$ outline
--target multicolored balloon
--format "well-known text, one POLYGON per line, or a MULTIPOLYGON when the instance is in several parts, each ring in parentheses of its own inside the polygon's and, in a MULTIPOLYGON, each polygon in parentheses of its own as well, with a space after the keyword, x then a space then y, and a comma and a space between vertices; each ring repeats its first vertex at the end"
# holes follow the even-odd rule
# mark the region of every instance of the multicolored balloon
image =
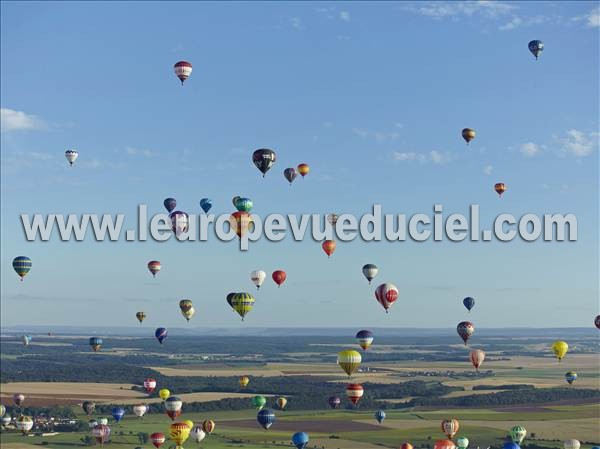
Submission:
POLYGON ((400 449, 414 449, 414 448, 412 444, 408 442, 404 442, 400 447, 400 449))
POLYGON ((564 341, 555 341, 552 346, 552 350, 559 362, 561 362, 567 353, 569 348, 569 345, 564 341))
POLYGON ((30 258, 25 256, 19 256, 14 258, 12 264, 13 268, 20 278, 21 281, 23 281, 24 277, 28 274, 32 266, 32 262, 30 258))
POLYGON ((328 398, 328 403, 332 409, 338 408, 341 403, 341 399, 339 397, 335 396, 332 396, 328 398))
POLYGON ((161 270, 162 266, 160 262, 155 260, 148 262, 147 267, 153 276, 154 277, 155 277, 157 273, 161 270))
POLYGON ((90 416, 94 412, 95 408, 95 403, 90 401, 84 401, 82 405, 82 408, 86 414, 86 415, 90 416))
POLYGON ((203 431, 207 434, 209 435, 213 432, 215 428, 215 424, 213 420, 208 419, 208 420, 203 421, 202 426, 203 431))
POLYGON ((276 154, 273 150, 267 149, 259 149, 253 152, 252 161, 259 170, 263 175, 263 178, 272 166, 276 160, 276 154))
POLYGON ((103 343, 103 341, 101 338, 95 337, 91 337, 89 340, 89 344, 93 351, 96 352, 100 349, 103 343))
POLYGON ((374 416, 378 423, 382 423, 385 419, 386 417, 386 413, 382 410, 377 410, 374 415, 374 416))
POLYGON ((182 406, 183 402, 179 397, 175 396, 170 396, 165 400, 164 404, 167 415, 174 421, 181 413, 182 406))
POLYGON ((479 368, 483 362, 485 358, 485 352, 479 349, 475 349, 470 352, 470 358, 471 362, 476 369, 477 372, 479 368))
POLYGON ((250 278, 257 288, 258 289, 260 289, 260 287, 263 283, 266 277, 266 273, 264 271, 260 270, 256 270, 251 272, 250 278))
POLYGON ((304 163, 302 163, 297 166, 297 172, 304 178, 310 171, 310 166, 304 163))
POLYGON ((573 384, 573 383, 578 377, 577 373, 573 371, 570 371, 565 374, 565 379, 568 383, 569 385, 573 384))
POLYGON ((97 420, 93 419, 90 419, 88 422, 88 428, 91 429, 92 429, 99 424, 97 420))
POLYGON ((475 130, 470 128, 464 128, 461 133, 461 134, 463 138, 467 143, 467 145, 475 138, 476 134, 475 130))
POLYGON ((293 181, 296 179, 297 175, 296 169, 294 168, 286 168, 283 173, 286 180, 289 182, 290 186, 291 186, 293 181))
POLYGON ((65 153, 65 157, 67 160, 69 164, 69 166, 73 166, 74 163, 78 157, 78 151, 71 149, 72 150, 67 150, 65 153))
POLYGON ((288 402, 287 398, 283 397, 279 397, 276 401, 276 403, 279 409, 282 410, 285 408, 288 402))
POLYGON ((398 298, 399 294, 398 288, 394 285, 390 283, 386 283, 379 285, 375 291, 375 296, 378 302, 379 302, 388 314, 389 309, 398 298))
POLYGON ((464 322, 460 322, 457 326, 457 332, 461 338, 464 342, 465 346, 467 345, 467 342, 469 338, 473 335, 475 329, 474 326, 471 322, 467 321, 462 321, 464 322))
POLYGON ((142 323, 146 317, 146 316, 145 312, 141 311, 136 313, 136 317, 140 323, 142 323))
POLYGON ((168 336, 168 332, 166 328, 162 327, 160 327, 155 330, 155 336, 159 343, 162 344, 166 340, 168 336))
POLYGON ((158 432, 150 434, 150 438, 152 443, 157 449, 159 449, 165 441, 166 439, 165 434, 158 432))
POLYGON ((275 283, 280 287, 285 281, 287 277, 286 272, 282 270, 277 270, 272 273, 272 278, 275 283))
POLYGON ((378 272, 378 268, 376 265, 372 264, 367 264, 362 267, 362 272, 365 277, 368 281, 369 285, 371 285, 371 281, 377 276, 378 272))
POLYGON ((187 232, 189 228, 189 216, 186 212, 180 211, 173 211, 169 216, 171 220, 171 227, 173 232, 177 237, 183 233, 187 232))
POLYGON ((292 435, 292 436, 291 440, 294 446, 298 449, 305 449, 308 444, 309 440, 309 437, 307 433, 303 432, 297 432, 292 435))
POLYGON ((193 425, 190 435, 197 443, 200 443, 206 436, 206 434, 202 428, 202 425, 198 424, 194 426, 193 425))
POLYGON ((157 385, 157 381, 153 378, 148 378, 144 380, 143 385, 147 393, 147 394, 151 394, 155 389, 157 385))
POLYGON ((24 394, 20 393, 15 393, 12 398, 13 401, 16 406, 19 407, 22 405, 26 397, 24 394))
POLYGON ((467 297, 463 299, 463 304, 468 311, 470 312, 473 307, 474 307, 475 303, 475 299, 471 297, 467 297))
POLYGON ((467 449, 469 444, 469 442, 468 438, 464 437, 461 437, 456 440, 456 445, 458 449, 467 449))
POLYGON ((28 346, 30 343, 32 339, 32 337, 28 335, 23 335, 22 338, 22 342, 24 346, 28 346))
POLYGON ((212 207, 212 200, 208 198, 202 198, 199 203, 202 210, 207 214, 212 207))
POLYGON ((326 253, 328 257, 331 257, 335 251, 336 247, 336 242, 333 240, 325 240, 322 244, 322 248, 325 253, 326 253))
POLYGON ((192 64, 186 61, 181 60, 174 64, 174 72, 181 82, 182 86, 187 79, 188 79, 192 72, 192 64))
POLYGON ((456 419, 446 419, 441 422, 441 429, 443 433, 445 433, 448 438, 448 439, 452 439, 459 429, 459 421, 456 419))
POLYGON ((99 424, 92 429, 92 434, 96 441, 102 445, 106 442, 107 442, 110 436, 111 432, 111 430, 109 426, 105 424, 99 424))
POLYGON ((337 359, 337 363, 349 377, 359 368, 362 360, 361 354, 358 351, 352 350, 345 350, 338 353, 337 359))
POLYGON ((177 202, 175 198, 166 198, 163 202, 164 206, 168 212, 169 214, 176 208, 177 204, 177 202))
POLYGON ((367 330, 361 330, 359 331, 358 331, 355 337, 359 345, 363 350, 367 350, 372 344, 374 337, 373 333, 371 331, 367 330))
POLYGON ((235 292, 231 292, 226 296, 226 300, 229 306, 233 308, 232 300, 234 295, 236 294, 235 292))
POLYGON ((243 212, 249 212, 251 211, 253 207, 253 203, 251 199, 242 197, 235 197, 235 200, 234 205, 238 211, 243 212))
POLYGON ((494 189, 499 196, 502 197, 502 195, 507 189, 506 185, 503 183, 497 183, 494 185, 494 189))
POLYGON ((179 423, 174 423, 170 425, 169 430, 169 435, 171 439, 176 443, 176 448, 181 448, 183 443, 187 440, 191 432, 191 428, 187 424, 182 422, 177 422, 179 423))
POLYGON ((600 329, 600 315, 599 315, 595 317, 594 323, 597 328, 600 329))
POLYGON ((6 407, 2 404, 0 404, 0 418, 4 417, 4 416, 6 412, 6 407))
POLYGON ((252 216, 248 212, 242 211, 236 211, 229 216, 229 221, 231 228, 235 231, 236 235, 240 238, 246 234, 250 229, 253 225, 253 220, 252 216))
POLYGON ((252 309, 256 300, 251 294, 244 292, 235 293, 231 299, 231 305, 234 310, 240 315, 243 321, 245 317, 252 309))
POLYGON ((359 384, 351 383, 353 384, 348 384, 346 387, 346 394, 349 399, 352 403, 354 405, 355 405, 359 402, 362 397, 364 393, 364 388, 359 384))
POLYGON ((99 417, 98 420, 97 419, 99 425, 108 425, 108 418, 104 417, 99 417))
POLYGON ((184 299, 179 302, 179 306, 182 314, 187 321, 189 322, 192 317, 194 316, 195 312, 192 301, 188 299, 184 299))
POLYGON ((528 43, 528 47, 529 51, 533 54, 536 60, 538 59, 538 58, 541 54, 544 48, 544 45, 542 41, 538 40, 533 40, 528 43))
POLYGON ((263 409, 258 412, 257 417, 257 422, 267 431, 272 425, 275 422, 276 418, 274 411, 269 409, 263 409))

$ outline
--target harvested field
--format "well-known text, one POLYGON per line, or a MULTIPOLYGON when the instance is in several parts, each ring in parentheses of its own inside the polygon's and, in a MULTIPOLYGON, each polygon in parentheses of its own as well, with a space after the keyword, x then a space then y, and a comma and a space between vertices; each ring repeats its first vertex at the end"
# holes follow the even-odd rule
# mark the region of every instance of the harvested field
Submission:
MULTIPOLYGON (((323 420, 302 420, 302 431, 320 433, 345 432, 378 431, 386 429, 378 425, 357 421, 345 420, 347 421, 323 420)), ((256 419, 251 420, 227 420, 219 422, 220 426, 225 427, 246 428, 257 429, 256 419)), ((279 420, 276 425, 277 431, 286 431, 295 432, 298 428, 298 422, 279 420)))

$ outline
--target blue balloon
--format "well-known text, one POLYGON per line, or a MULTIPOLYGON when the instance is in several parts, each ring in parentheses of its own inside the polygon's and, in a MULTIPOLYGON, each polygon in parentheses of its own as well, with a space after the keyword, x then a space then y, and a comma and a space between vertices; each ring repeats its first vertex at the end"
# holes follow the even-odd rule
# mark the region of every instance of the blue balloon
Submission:
POLYGON ((168 334, 168 333, 166 328, 160 327, 161 328, 157 328, 155 332, 155 336, 161 345, 166 339, 168 334))
POLYGON ((535 56, 536 60, 537 60, 539 56, 542 52, 544 48, 544 45, 542 41, 538 40, 533 40, 529 42, 528 47, 530 52, 535 56))
POLYGON ((258 412, 257 416, 257 420, 258 422, 265 430, 270 428, 273 423, 275 422, 276 418, 274 411, 269 409, 263 409, 258 412))
POLYGON ((298 449, 304 449, 307 445, 309 441, 309 437, 307 433, 303 432, 298 432, 292 435, 292 442, 296 447, 298 449))
POLYGON ((382 423, 386 417, 386 413, 382 410, 379 410, 375 412, 375 419, 380 423, 382 423))
POLYGON ((474 307, 475 303, 475 299, 471 297, 467 297, 463 299, 463 303, 464 305, 469 311, 474 307))
POLYGON ((212 206, 212 200, 208 198, 202 198, 200 201, 200 206, 205 213, 208 213, 212 206))
POLYGON ((503 449, 521 449, 519 445, 517 443, 511 442, 507 442, 503 445, 503 449))
POLYGON ((166 198, 163 203, 168 212, 170 213, 176 208, 177 204, 176 199, 172 198, 166 198))
POLYGON ((125 413, 125 411, 123 408, 119 407, 116 407, 112 409, 112 415, 116 422, 119 422, 123 417, 125 413))

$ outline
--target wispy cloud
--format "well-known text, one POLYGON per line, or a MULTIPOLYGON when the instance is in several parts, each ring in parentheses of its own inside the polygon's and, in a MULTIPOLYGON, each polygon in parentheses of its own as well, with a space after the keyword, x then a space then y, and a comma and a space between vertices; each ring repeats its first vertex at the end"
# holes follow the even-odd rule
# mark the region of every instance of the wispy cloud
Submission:
POLYGON ((424 16, 430 17, 435 19, 452 18, 458 18, 461 16, 481 16, 489 18, 495 18, 507 15, 518 8, 516 5, 499 1, 480 0, 476 1, 457 1, 453 2, 439 1, 418 2, 409 4, 403 8, 424 16))
POLYGON ((0 126, 1 132, 21 131, 30 130, 44 130, 48 127, 46 123, 35 115, 28 114, 22 111, 18 111, 6 108, 0 108, 0 126))
POLYGON ((527 157, 533 157, 541 153, 542 150, 540 146, 532 142, 528 142, 520 145, 519 150, 521 153, 527 157))
POLYGON ((148 158, 156 156, 158 152, 152 150, 144 149, 140 149, 128 146, 125 149, 126 153, 131 156, 135 156, 140 155, 148 158))
POLYGON ((587 27, 595 28, 600 27, 600 7, 592 9, 589 13, 583 15, 572 18, 571 20, 577 22, 584 22, 587 27))
POLYGON ((566 137, 558 139, 561 144, 561 153, 571 155, 580 158, 588 156, 598 147, 598 139, 600 135, 598 132, 587 133, 574 129, 572 129, 566 132, 566 137))
POLYGON ((488 176, 492 174, 493 170, 493 166, 491 165, 486 165, 483 169, 483 173, 488 176))
POLYGON ((351 18, 350 13, 347 11, 340 11, 339 17, 341 21, 350 22, 351 18))
POLYGON ((423 164, 426 163, 431 163, 439 165, 445 164, 451 161, 454 157, 449 153, 444 153, 434 150, 427 153, 407 152, 394 152, 392 156, 395 161, 406 162, 406 161, 410 162, 415 161, 423 164))
POLYGON ((364 139, 370 138, 374 140, 379 143, 396 140, 400 137, 400 133, 396 131, 390 131, 386 132, 382 131, 375 131, 362 128, 353 128, 352 131, 354 134, 364 139))
POLYGON ((513 17, 510 21, 498 27, 499 30, 504 31, 512 30, 516 28, 522 24, 523 20, 519 17, 513 17))
POLYGON ((292 17, 288 19, 292 27, 298 30, 302 30, 304 29, 301 18, 297 17, 292 17))

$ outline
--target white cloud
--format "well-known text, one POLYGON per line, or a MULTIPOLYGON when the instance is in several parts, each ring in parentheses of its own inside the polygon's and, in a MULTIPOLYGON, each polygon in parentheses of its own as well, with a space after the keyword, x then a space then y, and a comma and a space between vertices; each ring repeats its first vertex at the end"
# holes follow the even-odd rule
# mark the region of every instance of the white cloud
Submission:
POLYGON ((454 158, 448 153, 443 153, 433 150, 428 153, 404 152, 394 152, 392 156, 394 160, 399 161, 416 161, 420 163, 431 163, 439 165, 445 164, 451 161, 454 158))
POLYGON ((340 11, 339 18, 340 16, 340 20, 348 22, 352 19, 351 18, 350 13, 347 11, 340 11))
POLYGON ((600 133, 594 132, 588 134, 578 130, 572 129, 566 132, 567 136, 568 137, 560 139, 562 145, 561 150, 565 153, 573 155, 577 157, 585 157, 590 155, 598 145, 598 140, 600 133))
POLYGON ((486 165, 483 169, 483 173, 489 176, 490 175, 491 175, 493 170, 493 166, 491 165, 486 165))
POLYGON ((138 149, 133 147, 127 146, 125 150, 127 154, 133 156, 140 155, 148 158, 156 156, 157 152, 151 150, 145 149, 138 149))
POLYGON ((540 153, 542 151, 541 150, 540 146, 532 142, 528 142, 521 145, 520 144, 519 150, 522 154, 528 157, 533 157, 540 153))
POLYGON ((577 22, 584 21, 586 26, 594 28, 600 27, 600 7, 593 9, 587 14, 580 16, 575 17, 570 20, 577 22))
POLYGON ((48 128, 45 122, 34 115, 27 114, 27 113, 6 108, 0 108, 0 124, 1 132, 6 132, 22 130, 40 130, 48 128))
POLYGON ((514 16, 512 20, 503 25, 498 27, 499 30, 504 31, 512 30, 516 28, 522 24, 523 20, 519 17, 514 16))
POLYGON ((353 128, 352 131, 354 134, 364 139, 369 138, 373 139, 379 143, 396 140, 400 137, 400 133, 396 131, 387 132, 381 131, 373 131, 361 128, 353 128))
POLYGON ((298 30, 302 30, 303 29, 302 20, 298 17, 293 17, 288 19, 292 27, 298 30))
POLYGON ((452 17, 479 15, 490 18, 494 18, 508 14, 518 7, 515 5, 499 1, 481 0, 475 1, 460 1, 450 2, 440 1, 418 2, 413 4, 406 8, 419 14, 437 19, 452 17))

